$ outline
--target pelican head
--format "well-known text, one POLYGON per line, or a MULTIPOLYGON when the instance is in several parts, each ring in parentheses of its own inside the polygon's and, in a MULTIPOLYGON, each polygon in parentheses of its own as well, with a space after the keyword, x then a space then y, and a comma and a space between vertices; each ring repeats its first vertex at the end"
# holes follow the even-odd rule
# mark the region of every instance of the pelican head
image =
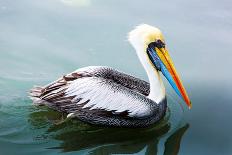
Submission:
POLYGON ((140 59, 141 63, 145 66, 149 63, 157 72, 161 72, 166 78, 175 91, 185 102, 190 109, 192 107, 190 100, 184 87, 175 68, 170 56, 166 47, 165 41, 162 33, 158 28, 145 24, 143 24, 138 26, 133 30, 129 33, 128 41, 129 39, 129 41, 135 49, 140 59))

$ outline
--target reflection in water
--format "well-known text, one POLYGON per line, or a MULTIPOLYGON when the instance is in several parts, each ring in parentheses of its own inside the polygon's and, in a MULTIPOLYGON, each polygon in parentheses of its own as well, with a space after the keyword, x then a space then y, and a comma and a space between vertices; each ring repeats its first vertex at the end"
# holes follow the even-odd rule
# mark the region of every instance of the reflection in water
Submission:
MULTIPOLYGON (((170 131, 171 127, 167 120, 167 117, 160 121, 159 124, 146 128, 128 129, 130 128, 106 128, 89 125, 85 123, 81 122, 77 120, 64 120, 65 116, 57 112, 49 110, 45 107, 44 109, 31 113, 29 119, 30 124, 35 128, 47 128, 46 134, 53 139, 57 140, 61 142, 58 146, 51 147, 48 149, 58 149, 63 152, 78 151, 86 151, 90 154, 98 155, 119 154, 128 154, 137 153, 143 151, 147 155, 154 155, 158 154, 158 144, 160 140, 164 135, 170 131)), ((164 154, 167 155, 177 155, 180 147, 181 139, 186 130, 190 127, 187 124, 177 130, 172 134, 168 137, 165 143, 164 154)))
POLYGON ((189 124, 186 124, 186 125, 180 128, 173 133, 167 140, 165 144, 165 150, 164 155, 177 155, 179 151, 180 147, 181 139, 183 135, 189 127, 189 124))

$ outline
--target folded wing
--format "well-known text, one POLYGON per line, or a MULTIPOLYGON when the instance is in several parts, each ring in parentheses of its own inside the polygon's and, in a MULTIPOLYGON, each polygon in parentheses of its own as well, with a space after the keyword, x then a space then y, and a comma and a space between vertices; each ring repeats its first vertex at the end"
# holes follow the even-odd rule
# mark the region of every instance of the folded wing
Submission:
POLYGON ((31 90, 31 95, 34 100, 47 105, 54 109, 68 113, 77 113, 81 111, 84 111, 89 114, 93 113, 101 115, 111 115, 127 117, 142 118, 147 117, 157 112, 158 107, 156 103, 146 97, 149 92, 149 84, 146 82, 133 77, 129 75, 124 74, 110 68, 102 67, 89 67, 87 68, 83 68, 76 71, 63 77, 52 83, 44 87, 37 87, 31 90))

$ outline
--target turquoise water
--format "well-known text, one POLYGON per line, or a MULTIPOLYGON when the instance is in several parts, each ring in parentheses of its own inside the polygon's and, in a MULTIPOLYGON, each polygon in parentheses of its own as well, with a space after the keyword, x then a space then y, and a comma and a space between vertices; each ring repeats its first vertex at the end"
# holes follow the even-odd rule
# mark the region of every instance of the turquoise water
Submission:
POLYGON ((166 1, 158 1, 146 0, 142 1, 116 0, 111 1, 103 0, 49 0, 45 1, 27 0, 16 1, 0 0, 0 154, 79 154, 94 155, 125 154, 168 155, 172 154, 185 155, 232 155, 232 126, 231 122, 232 112, 232 98, 231 94, 232 88, 231 58, 232 32, 232 19, 231 2, 226 0, 219 1, 201 0, 186 1, 182 0, 166 1), (169 110, 166 116, 158 125, 143 129, 103 128, 89 125, 76 120, 64 120, 65 116, 44 107, 35 107, 27 96, 28 90, 34 85, 42 85, 52 81, 62 75, 70 72, 80 67, 91 65, 105 65, 113 67, 141 78, 147 79, 146 75, 137 58, 134 51, 126 40, 126 35, 132 28, 141 23, 145 23, 159 27, 164 33, 169 51, 186 87, 193 104, 192 110, 188 110, 167 83, 167 89, 169 110))

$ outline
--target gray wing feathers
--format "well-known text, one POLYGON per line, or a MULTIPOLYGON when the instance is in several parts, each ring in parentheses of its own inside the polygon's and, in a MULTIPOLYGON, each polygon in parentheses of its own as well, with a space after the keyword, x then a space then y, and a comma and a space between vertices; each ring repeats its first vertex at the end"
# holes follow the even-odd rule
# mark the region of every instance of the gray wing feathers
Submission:
POLYGON ((150 104, 149 104, 151 101, 147 99, 141 94, 136 93, 118 84, 116 84, 112 81, 100 78, 94 77, 84 77, 86 78, 81 78, 74 81, 70 84, 68 88, 65 92, 65 95, 69 97, 74 97, 72 101, 72 102, 76 102, 77 105, 82 105, 80 104, 87 103, 82 107, 85 108, 89 108, 89 110, 99 109, 101 110, 112 111, 116 113, 119 113, 127 111, 128 112, 128 116, 133 117, 145 117, 151 115, 152 111, 151 110, 150 104), (80 101, 77 99, 81 98, 81 100, 80 101), (75 101, 78 100, 78 102, 75 101))
POLYGON ((149 83, 145 81, 140 79, 116 70, 112 68, 103 66, 91 66, 87 67, 81 68, 72 73, 77 73, 83 75, 81 76, 90 77, 100 77, 104 79, 109 79, 115 82, 116 83, 120 84, 125 87, 130 88, 130 89, 143 94, 147 96, 148 94, 149 96, 150 88, 149 83))
POLYGON ((108 111, 114 114, 127 113, 129 117, 139 117, 137 118, 145 117, 154 113, 152 106, 158 106, 153 101, 145 97, 149 94, 149 83, 129 75, 119 72, 118 71, 108 67, 96 66, 92 66, 79 69, 71 73, 66 75, 54 82, 47 85, 43 87, 36 87, 31 90, 30 94, 34 102, 43 103, 57 110, 69 113, 73 113, 81 109, 87 109, 90 111, 94 111, 99 110, 108 112, 108 111))

